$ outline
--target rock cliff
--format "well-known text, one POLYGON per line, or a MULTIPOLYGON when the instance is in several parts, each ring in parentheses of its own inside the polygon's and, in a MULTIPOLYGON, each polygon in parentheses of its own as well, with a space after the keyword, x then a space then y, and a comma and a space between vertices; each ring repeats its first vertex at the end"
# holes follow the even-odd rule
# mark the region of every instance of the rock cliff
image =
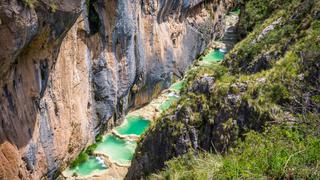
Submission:
POLYGON ((208 1, 198 0, 183 1, 175 0, 144 0, 138 1, 122 0, 88 0, 84 1, 72 0, 0 0, 0 89, 1 93, 0 102, 0 179, 37 179, 46 177, 52 179, 61 166, 64 166, 82 150, 85 146, 93 141, 96 134, 102 131, 106 131, 115 124, 119 124, 123 115, 128 109, 138 107, 146 103, 162 89, 167 87, 175 77, 180 77, 196 56, 201 53, 211 40, 221 37, 223 30, 223 15, 233 2, 225 0, 212 0, 208 1))

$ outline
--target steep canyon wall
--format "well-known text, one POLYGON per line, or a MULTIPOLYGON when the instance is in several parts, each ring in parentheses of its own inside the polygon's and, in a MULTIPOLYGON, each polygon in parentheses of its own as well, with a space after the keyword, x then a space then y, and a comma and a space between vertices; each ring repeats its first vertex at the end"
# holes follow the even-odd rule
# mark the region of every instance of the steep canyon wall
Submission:
POLYGON ((92 142, 96 134, 102 131, 106 131, 115 124, 119 124, 125 112, 149 102, 151 98, 168 86, 175 77, 180 77, 196 56, 201 53, 211 40, 220 37, 224 30, 223 23, 223 14, 232 5, 232 1, 222 0, 207 1, 199 0, 182 1, 178 0, 143 0, 139 1, 123 0, 89 0, 85 1, 71 0, 56 1, 42 0, 35 1, 13 0, 0 0, 0 117, 0 179, 38 179, 42 177, 52 178, 59 168, 64 166, 82 150, 87 144, 92 142))

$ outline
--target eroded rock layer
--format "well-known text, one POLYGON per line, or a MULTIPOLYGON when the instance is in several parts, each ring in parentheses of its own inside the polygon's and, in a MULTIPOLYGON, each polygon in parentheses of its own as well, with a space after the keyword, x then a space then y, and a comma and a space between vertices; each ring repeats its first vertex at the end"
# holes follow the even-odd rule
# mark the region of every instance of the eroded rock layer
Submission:
POLYGON ((77 0, 65 0, 61 1, 53 0, 0 0, 0 104, 0 179, 38 179, 42 177, 52 178, 59 168, 65 165, 81 151, 87 144, 92 142, 96 133, 108 129, 115 124, 119 124, 119 120, 128 109, 140 106, 146 103, 163 88, 167 87, 175 76, 181 76, 188 66, 197 55, 202 52, 211 39, 219 38, 224 30, 223 23, 223 15, 233 1, 221 0, 208 1, 198 0, 183 1, 175 0, 145 0, 139 1, 119 0, 87 0, 81 2, 77 0))

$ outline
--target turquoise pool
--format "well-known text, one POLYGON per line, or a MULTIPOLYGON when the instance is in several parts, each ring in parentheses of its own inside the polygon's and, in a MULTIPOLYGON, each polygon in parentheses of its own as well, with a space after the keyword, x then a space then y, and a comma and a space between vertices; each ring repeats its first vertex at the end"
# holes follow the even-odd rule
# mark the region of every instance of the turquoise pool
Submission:
POLYGON ((126 165, 130 164, 131 161, 137 145, 138 144, 134 141, 129 141, 122 139, 119 138, 114 135, 108 135, 104 137, 102 142, 98 144, 97 148, 96 148, 95 152, 101 153, 107 155, 113 161, 121 165, 126 165))
POLYGON ((202 61, 210 63, 213 62, 218 62, 223 60, 225 56, 225 53, 223 51, 216 49, 212 51, 202 59, 204 60, 202 61))
POLYGON ((183 87, 185 83, 184 81, 180 81, 178 82, 177 82, 171 85, 170 88, 171 89, 175 91, 180 92, 180 91, 183 87))
POLYGON ((104 163, 102 159, 96 157, 90 156, 88 160, 83 163, 82 163, 74 168, 69 168, 63 173, 67 176, 70 177, 74 176, 81 177, 91 176, 95 174, 99 174, 107 170, 107 166, 104 163))
POLYGON ((126 119, 122 125, 116 128, 115 127, 116 132, 120 134, 121 135, 135 135, 139 136, 144 133, 145 130, 149 127, 150 123, 150 121, 140 116, 127 116, 126 119))
POLYGON ((165 102, 161 104, 159 108, 160 108, 161 111, 165 111, 165 110, 169 109, 169 108, 173 103, 174 102, 178 100, 180 98, 176 96, 168 96, 168 98, 165 102))

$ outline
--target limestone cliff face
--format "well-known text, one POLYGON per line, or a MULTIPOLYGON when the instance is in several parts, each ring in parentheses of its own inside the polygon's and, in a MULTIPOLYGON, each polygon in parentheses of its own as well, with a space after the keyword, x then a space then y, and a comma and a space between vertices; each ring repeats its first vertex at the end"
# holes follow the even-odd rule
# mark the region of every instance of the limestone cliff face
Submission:
MULTIPOLYGON (((71 117, 72 105, 68 98, 69 89, 59 88, 64 97, 58 96, 54 90, 58 88, 59 84, 52 84, 56 81, 63 82, 63 79, 55 79, 52 72, 56 71, 55 63, 59 55, 59 50, 63 39, 76 20, 81 11, 81 7, 77 0, 70 0, 51 2, 45 1, 39 1, 35 4, 26 4, 21 1, 15 0, 0 0, 0 17, 1 21, 0 30, 0 78, 1 93, 0 102, 0 179, 36 179, 45 175, 52 176, 67 152, 68 143, 71 136, 71 125, 72 121, 80 121, 71 117), (52 3, 55 3, 55 9, 52 9, 52 3)), ((79 97, 72 98, 74 102, 79 97)), ((65 88, 68 86, 59 85, 65 88)), ((61 74, 66 77, 67 74, 61 74)))
POLYGON ((96 134, 118 123, 121 118, 128 109, 140 106, 146 103, 162 89, 168 86, 174 76, 181 76, 187 67, 198 54, 202 52, 211 39, 220 37, 223 30, 223 20, 222 15, 232 2, 220 0, 211 1, 195 0, 186 1, 172 0, 145 0, 139 1, 121 0, 89 0, 81 2, 77 0, 49 1, 45 0, 30 1, 10 0, 0 0, 0 94, 0 179, 38 179, 42 177, 52 178, 57 170, 71 160, 89 143, 93 141, 96 134))

